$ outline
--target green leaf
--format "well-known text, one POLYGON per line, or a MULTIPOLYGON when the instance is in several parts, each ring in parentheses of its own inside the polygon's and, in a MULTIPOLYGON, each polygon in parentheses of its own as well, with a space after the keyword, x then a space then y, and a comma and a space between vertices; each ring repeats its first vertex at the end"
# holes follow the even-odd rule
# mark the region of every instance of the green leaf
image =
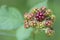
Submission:
POLYGON ((27 28, 29 29, 24 28, 24 25, 22 25, 16 32, 16 36, 18 40, 26 40, 30 37, 31 33, 33 30, 32 28, 27 28))
POLYGON ((16 29, 18 27, 22 24, 23 19, 20 12, 15 8, 11 7, 6 7, 8 6, 4 5, 0 7, 0 30, 7 30, 16 29))
POLYGON ((42 8, 40 7, 44 6, 48 7, 47 2, 49 0, 45 0, 45 1, 39 3, 31 8, 29 11, 30 12, 35 8, 42 8))
POLYGON ((39 3, 46 2, 46 0, 28 0, 27 3, 29 7, 32 7, 38 4, 39 3))

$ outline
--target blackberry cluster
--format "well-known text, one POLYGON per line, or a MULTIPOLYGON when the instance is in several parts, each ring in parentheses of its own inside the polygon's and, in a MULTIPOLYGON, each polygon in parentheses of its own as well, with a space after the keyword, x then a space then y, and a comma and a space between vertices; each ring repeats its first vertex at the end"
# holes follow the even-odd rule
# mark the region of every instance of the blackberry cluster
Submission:
POLYGON ((25 20, 24 23, 24 27, 27 28, 31 27, 43 30, 47 31, 45 33, 49 35, 51 35, 51 32, 52 34, 54 30, 51 29, 53 29, 52 25, 53 25, 55 20, 55 16, 50 9, 48 9, 45 7, 41 7, 40 9, 36 8, 37 9, 32 10, 32 12, 28 14, 26 12, 24 15, 25 20))

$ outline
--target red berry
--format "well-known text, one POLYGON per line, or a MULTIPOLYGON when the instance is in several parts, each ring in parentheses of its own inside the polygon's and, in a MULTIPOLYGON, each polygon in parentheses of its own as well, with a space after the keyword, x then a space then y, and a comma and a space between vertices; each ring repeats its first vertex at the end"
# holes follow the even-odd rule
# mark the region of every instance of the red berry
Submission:
POLYGON ((44 13, 38 12, 35 17, 37 21, 42 21, 46 18, 45 17, 44 13))

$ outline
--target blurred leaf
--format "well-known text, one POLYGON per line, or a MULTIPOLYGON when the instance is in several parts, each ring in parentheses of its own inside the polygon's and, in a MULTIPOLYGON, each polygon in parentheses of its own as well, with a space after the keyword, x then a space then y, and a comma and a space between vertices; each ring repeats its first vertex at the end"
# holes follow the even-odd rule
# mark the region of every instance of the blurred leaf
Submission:
MULTIPOLYGON (((39 3, 47 2, 47 0, 28 0, 27 2, 29 3, 27 3, 29 7, 32 7, 37 5, 38 4, 39 6, 39 3)), ((41 7, 41 4, 40 5, 41 7)))
POLYGON ((21 14, 17 9, 12 7, 7 7, 6 5, 2 5, 4 6, 1 6, 0 11, 0 30, 8 30, 15 29, 21 25, 23 20, 22 16, 19 14, 21 14))
POLYGON ((0 40, 17 40, 16 37, 8 36, 0 35, 0 40))
POLYGON ((24 28, 24 25, 20 27, 16 32, 16 36, 18 40, 27 40, 31 34, 31 33, 33 29, 31 28, 27 28, 29 29, 24 28))
POLYGON ((48 7, 47 2, 49 0, 45 0, 45 1, 39 3, 31 8, 29 11, 30 12, 35 8, 42 8, 40 7, 44 6, 48 7))

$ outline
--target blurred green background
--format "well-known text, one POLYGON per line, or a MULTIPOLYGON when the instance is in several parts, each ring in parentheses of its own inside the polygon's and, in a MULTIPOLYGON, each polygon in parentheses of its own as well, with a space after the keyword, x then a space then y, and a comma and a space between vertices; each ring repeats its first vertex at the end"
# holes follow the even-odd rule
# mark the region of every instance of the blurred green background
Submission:
POLYGON ((40 8, 42 6, 46 6, 46 7, 51 9, 56 16, 56 21, 53 27, 55 31, 55 35, 52 37, 47 37, 44 32, 41 32, 35 35, 35 40, 60 40, 60 0, 0 0, 0 40, 29 40, 33 40, 33 38, 28 36, 26 38, 26 35, 30 35, 30 32, 29 33, 30 29, 29 29, 25 31, 24 32, 24 28, 20 28, 24 26, 23 23, 24 25, 23 20, 24 22, 24 16, 23 16, 25 12, 29 12, 33 9, 31 8, 40 8), (27 33, 25 33, 26 31, 27 33), (21 34, 22 32, 22 36, 21 34), (27 34, 28 32, 29 34, 27 34), (21 39, 21 38, 22 38, 23 39, 21 39))

